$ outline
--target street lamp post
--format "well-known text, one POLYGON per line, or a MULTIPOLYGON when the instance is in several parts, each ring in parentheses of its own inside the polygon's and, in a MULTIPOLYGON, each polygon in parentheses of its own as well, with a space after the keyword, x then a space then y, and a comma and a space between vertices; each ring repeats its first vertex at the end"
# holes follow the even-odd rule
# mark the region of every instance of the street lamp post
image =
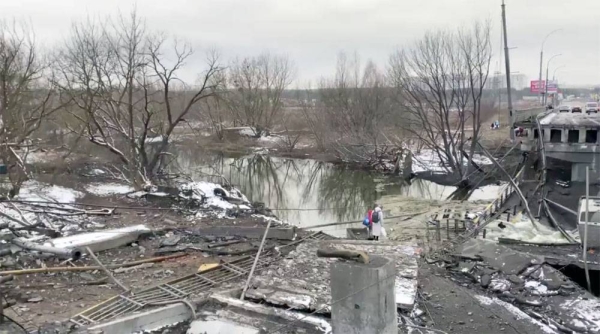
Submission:
POLYGON ((556 73, 558 70, 563 68, 567 66, 566 65, 562 65, 558 67, 554 70, 553 75, 553 81, 557 80, 555 78, 556 73))
POLYGON ((554 55, 549 59, 547 63, 546 74, 545 90, 544 99, 544 105, 548 104, 547 103, 548 85, 549 66, 552 59, 562 55, 563 54, 557 54, 555 55, 554 55))
MULTIPOLYGON (((556 29, 547 34, 545 38, 544 38, 541 46, 540 57, 539 79, 539 83, 541 87, 542 78, 543 64, 543 53, 544 45, 549 36, 557 32, 563 30, 561 29, 556 29)), ((543 96, 544 92, 540 88, 540 103, 545 104, 543 96)))

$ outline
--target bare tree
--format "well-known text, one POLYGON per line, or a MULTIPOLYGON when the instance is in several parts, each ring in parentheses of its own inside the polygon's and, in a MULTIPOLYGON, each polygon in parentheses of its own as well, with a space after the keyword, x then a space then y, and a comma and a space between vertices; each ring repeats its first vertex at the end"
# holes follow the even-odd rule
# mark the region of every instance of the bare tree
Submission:
POLYGON ((395 107, 406 114, 404 128, 435 154, 449 173, 455 174, 463 181, 467 181, 475 147, 481 124, 481 103, 483 90, 488 76, 491 57, 490 28, 489 22, 484 24, 476 23, 471 30, 461 30, 455 33, 441 31, 427 34, 412 47, 397 52, 391 56, 388 77, 394 90, 395 107), (465 151, 465 145, 469 145, 469 155, 465 151))
POLYGON ((300 102, 300 106, 303 118, 317 148, 321 151, 325 151, 327 147, 326 142, 326 137, 328 133, 328 130, 326 122, 326 115, 317 106, 317 99, 318 92, 313 92, 310 87, 303 92, 298 94, 297 98, 300 102))
POLYGON ((224 139, 224 131, 227 119, 226 116, 226 112, 225 103, 218 97, 213 98, 207 99, 203 102, 202 108, 204 112, 203 115, 207 118, 214 133, 220 141, 224 139))
POLYGON ((44 119, 60 108, 56 91, 46 78, 50 76, 47 64, 36 47, 34 35, 27 25, 0 21, 0 159, 7 166, 12 187, 9 194, 11 196, 17 195, 22 184, 28 178, 28 174, 25 163, 28 149, 32 144, 31 136, 40 126, 44 119))
POLYGON ((369 61, 363 70, 357 56, 350 60, 343 52, 338 58, 336 73, 334 79, 325 79, 321 81, 319 92, 320 98, 317 109, 323 120, 309 119, 311 123, 322 122, 326 125, 321 135, 327 137, 328 147, 333 149, 341 159, 371 164, 377 162, 383 154, 393 147, 386 138, 384 131, 386 122, 391 113, 390 96, 385 77, 373 62, 369 61))
POLYGON ((233 61, 229 66, 228 77, 228 92, 226 96, 229 109, 234 120, 241 125, 251 126, 257 137, 271 130, 283 107, 282 98, 282 93, 290 84, 294 76, 294 66, 291 60, 285 56, 276 56, 265 53, 257 57, 251 57, 233 61))
POLYGON ((176 40, 170 41, 161 36, 148 33, 143 20, 133 11, 129 17, 120 16, 114 23, 111 19, 106 25, 90 21, 73 26, 71 37, 57 60, 61 75, 59 82, 64 92, 68 94, 77 107, 72 113, 80 122, 90 142, 113 153, 124 166, 123 173, 131 183, 140 188, 150 184, 159 173, 163 157, 168 154, 168 147, 175 130, 198 103, 215 95, 220 84, 217 74, 221 71, 216 53, 211 53, 207 60, 207 69, 200 75, 198 84, 191 86, 179 79, 178 74, 193 53, 189 46, 176 40))

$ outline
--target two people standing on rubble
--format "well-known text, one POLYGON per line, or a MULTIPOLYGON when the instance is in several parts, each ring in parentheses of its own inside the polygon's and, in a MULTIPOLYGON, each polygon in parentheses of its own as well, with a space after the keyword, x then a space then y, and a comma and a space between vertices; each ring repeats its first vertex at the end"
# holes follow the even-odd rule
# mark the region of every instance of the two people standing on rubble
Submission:
POLYGON ((369 240, 379 240, 380 236, 382 236, 383 226, 383 214, 382 207, 377 204, 375 204, 373 209, 368 210, 367 216, 364 221, 368 221, 369 240))

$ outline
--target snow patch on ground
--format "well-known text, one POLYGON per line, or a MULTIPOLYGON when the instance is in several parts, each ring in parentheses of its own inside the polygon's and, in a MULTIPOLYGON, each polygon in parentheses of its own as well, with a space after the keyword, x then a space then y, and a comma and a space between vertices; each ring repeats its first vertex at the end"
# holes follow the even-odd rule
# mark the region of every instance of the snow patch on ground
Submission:
POLYGON ((489 201, 493 201, 498 198, 504 188, 508 183, 502 183, 498 185, 493 184, 478 188, 472 194, 469 198, 469 201, 476 201, 480 200, 489 201))
MULTIPOLYGON (((75 190, 59 186, 46 184, 31 179, 24 184, 15 200, 37 202, 51 202, 49 203, 35 203, 35 206, 22 202, 4 202, 0 203, 0 212, 7 216, 0 217, 0 222, 5 222, 9 223, 11 227, 21 227, 21 223, 25 225, 40 223, 48 229, 59 231, 65 235, 85 228, 96 227, 100 226, 94 222, 92 217, 76 214, 83 211, 74 206, 69 205, 86 194, 75 190)), ((32 230, 29 234, 34 237, 39 234, 32 230)))
POLYGON ((74 203, 79 198, 83 197, 84 193, 71 189, 59 186, 45 184, 34 180, 30 180, 25 182, 16 198, 17 199, 25 201, 50 201, 62 203, 74 203))
MULTIPOLYGON (((447 169, 444 167, 439 155, 435 150, 427 149, 423 149, 417 153, 413 153, 413 163, 412 168, 414 173, 427 171, 443 173, 447 172, 447 169)), ((492 161, 488 158, 484 156, 478 154, 474 154, 473 158, 473 162, 481 166, 484 165, 491 165, 492 161)), ((466 158, 464 163, 467 163, 466 158)))
MULTIPOLYGON (((229 202, 224 198, 230 198, 241 202, 248 203, 247 199, 241 192, 234 188, 230 191, 224 189, 221 185, 209 182, 201 181, 193 182, 182 185, 181 190, 186 191, 192 190, 194 194, 192 197, 196 196, 197 199, 201 199, 198 193, 204 196, 206 200, 205 204, 210 207, 220 208, 224 210, 236 208, 237 205, 229 202), (221 197, 215 193, 215 190, 222 195, 221 197)), ((243 206, 247 208, 247 205, 243 206)))
POLYGON ((147 137, 145 140, 146 143, 158 143, 163 141, 163 136, 161 135, 153 137, 147 137))
POLYGON ((580 297, 576 297, 578 298, 571 299, 560 305, 564 312, 571 315, 574 319, 578 318, 588 324, 589 325, 583 326, 588 328, 592 332, 596 332, 600 331, 600 313, 597 311, 600 310, 600 301, 597 299, 583 299, 580 297))
POLYGON ((49 160, 49 156, 48 152, 38 151, 34 152, 29 152, 26 157, 26 163, 34 164, 35 163, 45 162, 49 160))
POLYGON ((276 136, 263 136, 258 139, 258 140, 264 142, 276 143, 280 141, 283 138, 276 136))
POLYGON ((553 334, 557 333, 552 328, 546 325, 531 317, 513 305, 496 298, 490 298, 486 296, 479 295, 475 295, 474 298, 478 300, 480 304, 487 306, 491 305, 496 304, 503 307, 512 314, 519 320, 527 320, 536 325, 540 327, 544 333, 553 334))
POLYGON ((132 186, 122 184, 114 183, 94 183, 86 186, 86 191, 92 194, 99 196, 107 196, 117 194, 126 194, 134 191, 135 190, 132 186))
POLYGON ((525 284, 525 289, 529 290, 534 295, 544 295, 548 292, 548 288, 544 285, 537 281, 527 281, 525 284))
POLYGON ((243 127, 239 129, 238 132, 240 135, 245 136, 255 137, 256 136, 255 131, 256 130, 250 127, 243 127))
POLYGON ((486 238, 498 241, 499 238, 506 238, 535 243, 546 243, 565 244, 570 242, 557 230, 555 230, 536 222, 537 230, 526 216, 522 214, 518 214, 510 222, 499 220, 492 222, 486 226, 487 233, 486 238), (498 224, 502 223, 505 228, 501 228, 498 224))

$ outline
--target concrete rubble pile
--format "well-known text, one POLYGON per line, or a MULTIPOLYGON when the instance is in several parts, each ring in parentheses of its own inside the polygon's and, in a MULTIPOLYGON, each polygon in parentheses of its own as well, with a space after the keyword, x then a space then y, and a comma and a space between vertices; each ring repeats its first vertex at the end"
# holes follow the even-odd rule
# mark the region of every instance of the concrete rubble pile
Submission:
POLYGON ((573 333, 590 333, 600 331, 600 316, 597 311, 600 307, 600 302, 594 296, 571 281, 561 273, 546 263, 543 256, 515 251, 491 241, 478 239, 470 239, 459 248, 451 262, 444 265, 453 273, 454 280, 462 286, 485 291, 490 297, 488 302, 499 300, 513 304, 532 318, 551 329, 558 332, 573 333))
POLYGON ((277 266, 266 268, 252 282, 252 287, 245 293, 248 299, 263 301, 273 305, 292 308, 296 310, 321 314, 327 314, 331 313, 330 264, 339 260, 317 257, 316 251, 320 248, 329 248, 339 250, 364 251, 370 255, 380 255, 390 257, 394 260, 397 270, 395 285, 395 295, 397 306, 401 309, 410 311, 414 307, 417 290, 417 283, 416 279, 418 270, 417 257, 414 246, 389 242, 374 243, 369 241, 347 240, 331 240, 327 241, 320 241, 304 242, 286 256, 277 266))
MULTIPOLYGON (((97 223, 95 217, 113 215, 114 209, 107 208, 93 209, 81 209, 81 206, 75 205, 77 199, 85 196, 82 192, 67 188, 35 182, 30 182, 13 201, 0 202, 0 239, 4 241, 0 246, 0 254, 9 255, 25 250, 34 254, 52 255, 60 259, 77 259, 86 247, 90 247, 93 251, 100 251, 118 247, 131 243, 141 235, 151 231, 146 226, 140 225, 117 229, 103 229, 105 224, 97 223)), ((175 204, 184 211, 191 210, 191 217, 206 215, 213 215, 219 217, 235 217, 243 214, 270 213, 254 209, 243 194, 234 187, 226 187, 207 182, 183 183, 176 187, 153 187, 146 192, 128 192, 127 198, 145 198, 151 201, 156 198, 175 204)), ((101 184, 87 187, 97 192, 105 191, 101 184)), ((108 185, 115 189, 125 186, 108 185)))

